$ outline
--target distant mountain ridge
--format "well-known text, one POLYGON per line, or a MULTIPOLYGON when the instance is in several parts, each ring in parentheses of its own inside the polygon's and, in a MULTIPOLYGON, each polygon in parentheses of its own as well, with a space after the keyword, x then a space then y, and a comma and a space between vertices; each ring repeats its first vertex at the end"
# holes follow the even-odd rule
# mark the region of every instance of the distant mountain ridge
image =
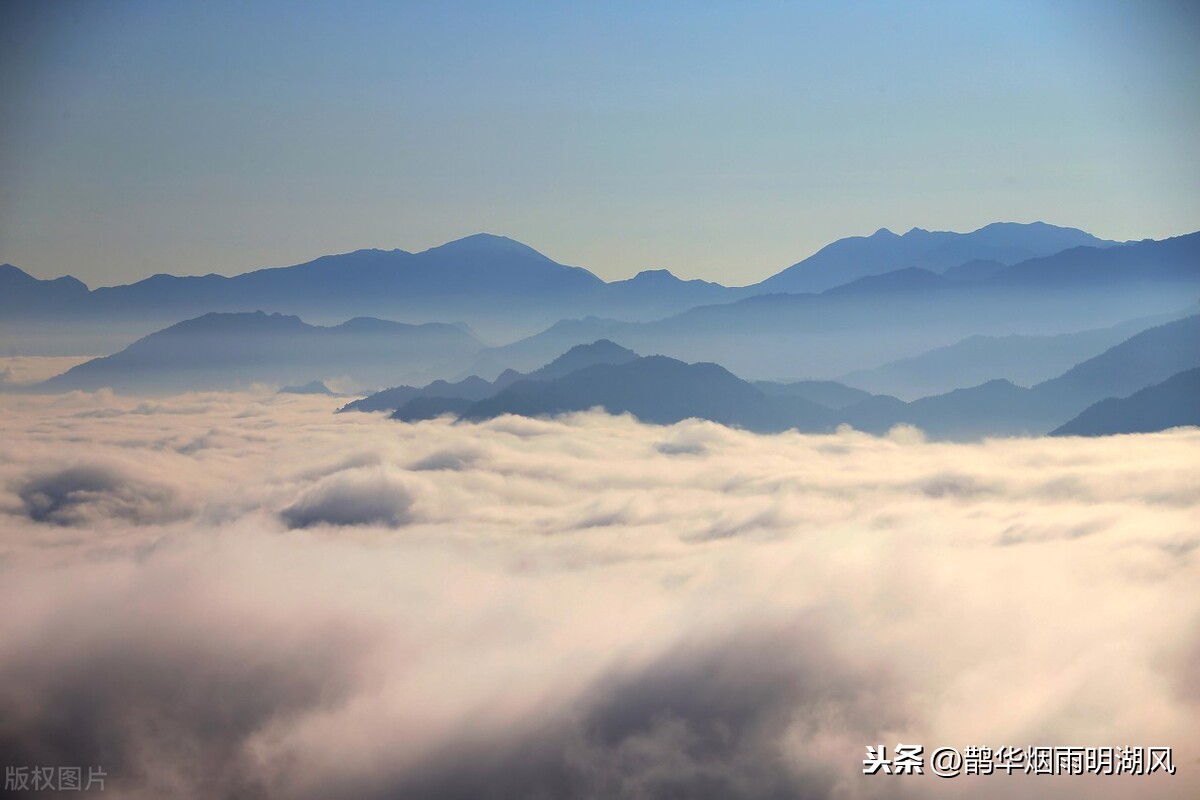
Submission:
POLYGON ((1194 305, 1189 311, 1132 320, 1105 328, 1053 335, 1025 336, 1014 334, 1003 336, 974 335, 956 343, 870 369, 853 371, 838 377, 839 381, 877 393, 913 399, 947 392, 953 389, 982 383, 995 378, 1005 378, 1020 386, 1031 386, 1058 375, 1078 363, 1099 354, 1142 330, 1196 313, 1194 305))
POLYGON ((1032 223, 993 223, 968 233, 933 231, 915 228, 900 236, 883 227, 869 236, 850 237, 833 242, 807 258, 756 285, 765 292, 811 293, 824 291, 859 278, 916 267, 937 273, 974 261, 991 261, 1007 265, 1081 246, 1104 247, 1116 244, 1077 229, 1054 226, 1040 221, 1032 223))
POLYGON ((1097 436, 1118 434, 1155 432, 1183 426, 1200 426, 1200 367, 1178 373, 1162 382, 1142 389, 1126 398, 1108 398, 1088 407, 1076 417, 1051 432, 1051 436, 1097 436))
POLYGON ((482 344, 463 326, 434 323, 413 325, 359 317, 334 327, 312 326, 293 315, 257 313, 212 313, 181 322, 143 338, 115 354, 89 361, 31 388, 42 391, 94 390, 107 387, 120 392, 157 393, 245 388, 256 383, 299 386, 334 377, 371 381, 386 373, 398 376, 427 373, 448 361, 460 361, 477 351, 482 344))
POLYGON ((506 369, 493 383, 474 375, 454 383, 438 380, 423 387, 401 386, 389 388, 352 402, 343 407, 338 411, 403 411, 401 418, 411 416, 414 408, 419 409, 419 419, 437 416, 449 409, 463 410, 467 407, 458 403, 436 403, 430 401, 462 401, 467 404, 485 399, 519 382, 540 382, 554 380, 589 366, 622 364, 637 359, 637 354, 608 340, 601 339, 588 344, 576 345, 550 362, 528 374, 506 369))
MULTIPOLYGON (((118 322, 134 329, 143 320, 142 335, 164 325, 210 312, 240 313, 260 310, 294 315, 325 323, 350 317, 366 316, 422 322, 465 320, 494 336, 508 336, 513 330, 530 332, 572 315, 607 311, 631 319, 652 319, 704 303, 725 301, 746 295, 746 291, 699 280, 681 280, 665 270, 646 270, 629 279, 607 283, 583 268, 559 264, 534 249, 506 237, 477 234, 417 253, 400 250, 364 250, 326 256, 294 266, 266 268, 228 277, 215 274, 177 277, 161 273, 134 283, 91 290, 72 277, 42 282, 9 265, 0 269, 0 322, 52 323, 60 328, 118 322)), ((13 336, 20 329, 7 325, 4 334, 13 336)))
POLYGON ((864 278, 820 294, 770 294, 753 296, 730 303, 700 306, 661 320, 635 323, 594 317, 562 321, 536 335, 483 352, 471 370, 485 377, 498 364, 526 370, 575 344, 604 336, 639 352, 655 352, 690 362, 714 361, 749 379, 781 376, 832 378, 954 344, 970 336, 1045 336, 1111 327, 1137 317, 1151 317, 1177 311, 1182 300, 1200 294, 1200 233, 1159 241, 1146 241, 1101 248, 1079 248, 1005 267, 993 276, 965 282, 914 269, 864 278))
MULTIPOLYGON (((613 414, 629 413, 646 422, 667 424, 695 417, 763 432, 797 429, 808 432, 827 432, 844 423, 864 432, 882 434, 900 424, 915 425, 937 439, 972 439, 984 436, 1037 435, 1056 428, 1106 396, 1124 397, 1188 369, 1200 369, 1200 314, 1148 329, 1049 380, 1027 389, 1000 378, 907 403, 886 395, 871 395, 833 382, 802 382, 792 385, 764 382, 752 385, 715 363, 689 363, 660 355, 640 357, 609 342, 596 343, 597 352, 623 353, 620 363, 587 363, 589 358, 563 356, 555 360, 578 369, 540 370, 504 386, 493 384, 494 393, 484 399, 415 397, 392 416, 409 422, 449 413, 463 420, 482 420, 502 415, 549 416, 599 407, 613 414)), ((1171 402, 1191 391, 1191 384, 1184 379, 1171 402)), ((1189 395, 1194 407, 1200 397, 1189 395)))
POLYGON ((1039 434, 1054 430, 1092 405, 1107 398, 1124 398, 1186 370, 1200 367, 1200 313, 1145 330, 1052 378, 1027 389, 1005 380, 992 380, 979 385, 905 403, 894 398, 875 397, 844 409, 845 420, 859 430, 881 434, 898 424, 912 424, 938 437, 957 438, 991 435, 1039 434))
POLYGON ((763 293, 820 291, 892 270, 914 268, 934 273, 985 257, 1009 263, 1021 256, 1044 255, 1069 246, 1110 244, 1080 231, 1042 224, 997 223, 967 234, 915 230, 901 236, 885 232, 837 241, 813 256, 760 283, 745 287, 729 287, 701 280, 683 280, 664 270, 644 270, 629 279, 606 282, 584 268, 559 264, 533 248, 503 236, 476 234, 419 252, 400 250, 361 250, 323 257, 292 266, 260 269, 229 277, 214 274, 178 277, 163 273, 131 284, 90 289, 72 277, 43 282, 9 265, 0 269, 0 333, 10 342, 48 340, 53 336, 65 343, 73 335, 95 353, 97 335, 114 335, 121 344, 175 322, 210 312, 251 312, 257 310, 295 315, 325 325, 357 315, 428 323, 462 319, 491 340, 510 340, 535 333, 564 318, 598 316, 639 323, 665 318, 699 306, 729 303, 763 293), (830 279, 816 284, 795 277, 818 272, 830 279))

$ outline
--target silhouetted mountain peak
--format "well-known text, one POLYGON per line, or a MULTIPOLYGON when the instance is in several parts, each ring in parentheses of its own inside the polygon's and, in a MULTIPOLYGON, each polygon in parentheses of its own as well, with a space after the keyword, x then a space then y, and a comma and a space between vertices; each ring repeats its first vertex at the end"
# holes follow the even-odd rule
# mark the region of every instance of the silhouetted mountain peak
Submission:
POLYGON ((29 287, 40 285, 85 292, 87 291, 87 286, 81 281, 71 276, 64 276, 53 279, 40 279, 9 263, 0 265, 0 285, 9 286, 21 285, 29 287))
POLYGON ((597 359, 622 358, 627 357, 631 360, 638 357, 634 351, 619 345, 608 339, 601 339, 592 343, 576 345, 551 362, 547 366, 574 361, 586 360, 592 363, 616 363, 609 361, 601 362, 597 359))
POLYGON ((302 385, 289 385, 281 387, 276 394, 326 395, 331 396, 335 395, 321 380, 314 380, 302 385))
POLYGON ((364 316, 353 318, 332 328, 345 333, 379 333, 403 328, 408 329, 416 326, 404 323, 364 316))
POLYGON ((447 256, 490 257, 501 256, 526 256, 548 261, 552 260, 529 246, 508 237, 486 233, 477 233, 425 250, 422 254, 437 254, 447 256))
POLYGON ((626 363, 638 359, 638 354, 607 339, 601 339, 588 344, 576 345, 544 366, 525 377, 536 380, 545 380, 561 377, 580 369, 598 365, 614 365, 626 363))
POLYGON ((631 282, 636 282, 644 284, 659 284, 661 285, 679 283, 683 281, 667 269, 647 269, 639 272, 632 278, 627 281, 618 281, 618 283, 631 282))
POLYGON ((937 272, 976 259, 989 259, 1011 264, 1037 257, 1046 257, 1077 246, 1106 247, 1116 243, 1099 239, 1082 231, 1039 223, 1028 224, 1007 222, 992 224, 970 232, 934 231, 913 227, 900 237, 883 227, 870 236, 847 237, 831 243, 809 257, 756 285, 760 291, 795 293, 821 292, 859 278, 911 267, 918 267, 937 272))
POLYGON ((177 323, 152 336, 169 333, 230 333, 252 331, 281 331, 305 329, 311 327, 302 321, 298 316, 275 313, 268 314, 259 310, 252 312, 211 312, 192 319, 177 323))

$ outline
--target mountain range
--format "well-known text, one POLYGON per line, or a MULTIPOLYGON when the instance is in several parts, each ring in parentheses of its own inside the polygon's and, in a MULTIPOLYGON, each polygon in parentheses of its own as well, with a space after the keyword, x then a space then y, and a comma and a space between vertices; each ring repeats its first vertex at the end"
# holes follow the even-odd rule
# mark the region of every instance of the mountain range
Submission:
POLYGON ((1126 398, 1200 365, 1196 309, 1178 310, 1200 292, 1200 233, 1159 241, 1115 243, 1067 227, 997 223, 967 234, 918 230, 843 239, 759 284, 735 289, 651 269, 625 281, 605 282, 584 269, 566 266, 508 238, 479 234, 422 252, 363 251, 229 277, 160 275, 126 286, 90 290, 74 278, 40 281, 9 265, 0 268, 0 330, 6 350, 18 353, 30 337, 44 348, 105 347, 108 340, 167 317, 171 323, 34 387, 38 392, 101 388, 140 393, 243 388, 252 384, 285 385, 285 393, 390 388, 346 405, 345 410, 387 410, 402 420, 449 413, 473 419, 498 413, 556 413, 596 405, 659 422, 694 415, 758 430, 827 430, 840 423, 876 433, 907 422, 940 437, 1046 432, 1108 398, 1126 398), (492 333, 546 323, 536 333, 490 347, 463 321, 482 322, 492 333), (406 323, 361 315, 366 309, 388 309, 406 323))
MULTIPOLYGON (((1175 376, 1200 367, 1200 314, 1146 330, 1051 379, 1027 389, 999 379, 906 403, 892 396, 872 394, 834 382, 750 383, 713 363, 689 363, 659 355, 642 357, 607 340, 577 346, 545 366, 526 375, 507 373, 505 380, 489 384, 477 376, 459 384, 433 384, 422 389, 410 387, 389 390, 347 405, 343 410, 392 410, 392 418, 411 421, 449 414, 463 420, 480 420, 502 415, 547 416, 599 407, 616 414, 629 413, 646 422, 669 423, 696 417, 764 432, 792 429, 824 433, 842 424, 879 435, 900 424, 912 424, 938 439, 970 439, 991 435, 1039 434, 1058 428, 1094 403, 1108 397, 1137 397, 1140 389, 1168 380, 1166 391, 1186 392, 1191 383, 1170 384, 1175 376)), ((1151 419, 1161 403, 1142 416, 1151 419)))
POLYGON ((1073 228, 1066 228, 1036 222, 1030 224, 994 223, 969 233, 930 231, 914 228, 901 236, 885 228, 865 237, 850 237, 833 242, 811 256, 760 283, 758 287, 768 293, 817 293, 863 277, 912 268, 938 273, 956 270, 949 276, 961 279, 980 270, 980 263, 990 269, 1060 252, 1075 247, 1101 248, 1117 244, 1073 228))
POLYGON ((1072 246, 1090 251, 1113 249, 1114 245, 1078 230, 1041 224, 997 223, 967 234, 913 230, 902 236, 886 232, 840 240, 777 275, 750 286, 730 287, 699 280, 682 280, 665 270, 646 270, 630 279, 606 282, 585 269, 557 263, 532 248, 503 236, 477 234, 417 253, 400 250, 364 250, 322 257, 296 266, 262 269, 238 275, 173 276, 164 273, 127 285, 90 289, 72 277, 39 281, 11 265, 0 266, 0 335, 9 351, 43 355, 111 352, 156 329, 209 312, 270 312, 297 315, 315 324, 332 325, 348 318, 366 316, 410 322, 464 322, 493 344, 531 335, 565 319, 594 316, 632 323, 657 321, 705 305, 724 305, 755 296, 830 289, 887 272, 908 272, 843 290, 857 295, 979 283, 979 264, 1014 266, 1023 258, 1044 256, 1072 246), (819 275, 828 277, 816 282, 805 276, 819 275))
POLYGON ((113 355, 90 360, 33 387, 32 391, 94 390, 107 387, 126 393, 165 393, 199 390, 224 390, 245 388, 257 383, 298 385, 336 377, 358 386, 383 378, 395 380, 436 373, 446 361, 459 361, 480 348, 480 343, 465 327, 435 323, 412 325, 369 318, 356 318, 334 327, 311 326, 296 316, 258 313, 212 313, 176 324, 141 339, 113 355))
POLYGON ((359 315, 404 320, 411 323, 464 321, 491 338, 507 339, 539 330, 566 316, 600 312, 620 315, 626 319, 654 319, 704 303, 729 301, 748 292, 698 280, 681 280, 665 270, 646 270, 627 280, 607 283, 585 269, 559 264, 524 244, 502 236, 477 234, 417 253, 400 250, 362 250, 323 257, 291 267, 267 268, 230 277, 215 274, 177 277, 163 273, 131 284, 90 290, 72 277, 40 282, 10 264, 0 267, 0 331, 8 341, 20 336, 29 343, 60 342, 71 332, 92 347, 97 331, 125 342, 164 326, 208 312, 273 312, 300 316, 315 323, 330 324, 359 315))
POLYGON ((947 392, 959 387, 975 385, 1000 377, 1020 386, 1030 386, 1058 375, 1075 364, 1092 357, 1145 329, 1196 313, 1200 308, 1194 307, 1172 314, 1137 319, 1100 329, 1050 335, 971 336, 954 344, 869 369, 853 371, 840 376, 836 380, 870 391, 910 399, 947 392))
POLYGON ((485 351, 461 373, 492 377, 505 367, 528 370, 574 345, 605 337, 639 352, 654 352, 690 362, 713 361, 751 379, 834 378, 958 343, 969 336, 1046 336, 1111 327, 1136 318, 1171 314, 1200 293, 1200 233, 1174 239, 1133 243, 1103 248, 1079 248, 1009 266, 987 278, 958 282, 915 267, 860 279, 820 294, 759 294, 735 302, 701 306, 652 322, 631 322, 595 316, 561 321, 535 335, 485 351), (1095 281, 1083 265, 1090 263, 1095 262, 1095 281))
POLYGON ((1090 406, 1073 419, 1051 432, 1055 436, 1099 436, 1117 434, 1154 432, 1182 426, 1200 426, 1200 368, 1182 371, 1160 383, 1144 388, 1125 398, 1108 398, 1090 406))

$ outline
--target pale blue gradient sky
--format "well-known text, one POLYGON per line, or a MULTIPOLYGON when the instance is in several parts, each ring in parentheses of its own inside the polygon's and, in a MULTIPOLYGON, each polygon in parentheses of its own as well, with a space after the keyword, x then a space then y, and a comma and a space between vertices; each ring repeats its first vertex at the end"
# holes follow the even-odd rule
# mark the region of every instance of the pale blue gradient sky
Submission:
POLYGON ((1119 239, 1168 236, 1200 229, 1200 17, 1189 2, 1088 2, 608 3, 56 2, 7 2, 0 19, 0 257, 45 278, 69 272, 95 286, 123 282, 158 272, 228 274, 364 247, 421 249, 477 231, 503 233, 611 280, 655 266, 731 284, 760 280, 841 236, 915 227, 968 230, 995 220, 1044 220, 1119 239))

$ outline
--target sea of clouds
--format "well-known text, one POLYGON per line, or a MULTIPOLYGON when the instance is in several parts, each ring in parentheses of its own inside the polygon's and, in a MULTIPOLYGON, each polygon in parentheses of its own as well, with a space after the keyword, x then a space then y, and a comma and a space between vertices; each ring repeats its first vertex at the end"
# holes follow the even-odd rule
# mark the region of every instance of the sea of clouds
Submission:
POLYGON ((137 798, 549 798, 1196 797, 1200 787, 1200 431, 1101 439, 1011 439, 969 444, 928 443, 911 428, 880 438, 854 433, 759 436, 696 420, 661 428, 594 412, 548 421, 506 417, 481 424, 394 423, 376 414, 332 414, 336 401, 319 397, 211 393, 148 401, 105 393, 0 397, 0 765, 102 765, 108 796, 137 798), (866 744, 944 746, 1172 746, 1178 774, 1143 777, 863 776, 866 744))

